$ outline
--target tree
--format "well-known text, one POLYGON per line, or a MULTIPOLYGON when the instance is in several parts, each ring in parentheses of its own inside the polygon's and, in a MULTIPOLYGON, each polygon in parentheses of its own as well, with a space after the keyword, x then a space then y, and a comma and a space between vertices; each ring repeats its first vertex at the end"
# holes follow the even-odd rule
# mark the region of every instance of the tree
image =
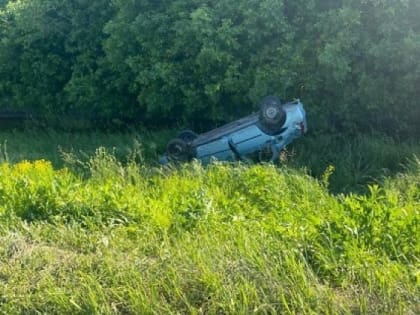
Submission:
POLYGON ((103 120, 132 120, 155 126, 187 124, 200 130, 238 117, 257 109, 257 102, 266 94, 276 94, 284 100, 299 98, 303 100, 309 113, 312 129, 332 132, 343 131, 356 132, 374 130, 404 134, 420 131, 420 109, 418 105, 420 76, 420 2, 416 0, 349 0, 238 0, 234 2, 226 0, 150 0, 114 1, 17 0, 0 2, 0 104, 37 109, 43 112, 85 112, 103 120))
POLYGON ((23 1, 8 2, 7 6, 0 12, 1 34, 0 57, 0 74, 3 79, 0 84, 0 89, 8 101, 19 107, 30 107, 36 109, 49 110, 60 103, 59 95, 69 76, 69 67, 63 44, 64 35, 68 32, 70 26, 67 19, 54 17, 58 14, 57 1, 23 1))
POLYGON ((285 90, 290 81, 286 79, 290 74, 286 67, 278 67, 291 53, 290 43, 292 36, 282 12, 283 2, 270 0, 258 1, 195 1, 177 0, 175 1, 147 1, 117 2, 118 14, 107 25, 105 30, 110 35, 105 44, 107 55, 115 70, 120 71, 122 77, 130 77, 130 90, 137 94, 139 104, 147 114, 149 119, 171 122, 182 120, 191 122, 198 117, 203 121, 225 120, 249 111, 260 97, 269 92, 272 93, 285 90))

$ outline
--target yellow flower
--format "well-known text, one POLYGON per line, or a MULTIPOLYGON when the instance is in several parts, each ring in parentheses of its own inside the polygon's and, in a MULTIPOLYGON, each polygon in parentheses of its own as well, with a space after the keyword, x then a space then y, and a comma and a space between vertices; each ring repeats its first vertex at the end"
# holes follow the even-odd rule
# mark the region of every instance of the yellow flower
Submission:
POLYGON ((26 173, 30 170, 32 169, 32 163, 26 160, 23 160, 15 165, 15 169, 18 174, 21 173, 26 173))
POLYGON ((33 165, 34 169, 40 173, 45 173, 50 172, 53 170, 52 165, 50 161, 48 161, 41 159, 42 160, 37 160, 33 162, 33 165))

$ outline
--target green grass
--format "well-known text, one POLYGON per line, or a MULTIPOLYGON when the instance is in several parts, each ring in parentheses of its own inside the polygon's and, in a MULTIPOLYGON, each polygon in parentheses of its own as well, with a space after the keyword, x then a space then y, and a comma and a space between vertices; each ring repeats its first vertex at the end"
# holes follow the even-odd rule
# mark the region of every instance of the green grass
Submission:
MULTIPOLYGON (((310 134, 292 143, 282 155, 280 164, 299 169, 305 168, 307 173, 320 180, 327 170, 333 170, 329 177, 329 190, 334 193, 368 193, 367 185, 382 183, 384 178, 404 171, 405 165, 415 156, 420 156, 420 145, 417 140, 398 141, 389 137, 368 135, 368 136, 347 137, 346 135, 326 135, 310 134)), ((102 147, 113 153, 120 161, 124 161, 135 150, 141 149, 142 155, 142 160, 151 165, 156 165, 160 154, 165 151, 166 143, 178 132, 174 130, 153 131, 141 130, 133 130, 129 132, 107 132, 103 131, 79 132, 60 132, 49 129, 42 130, 28 130, 0 131, 0 161, 15 163, 24 160, 31 160, 44 159, 51 161, 55 167, 62 167, 69 160, 81 160, 85 162, 93 155, 98 147, 102 147)))
POLYGON ((321 179, 326 170, 333 166, 333 171, 329 179, 329 189, 335 193, 368 193, 368 184, 380 184, 386 178, 405 171, 406 165, 416 156, 420 156, 420 144, 418 139, 406 139, 402 141, 379 135, 362 135, 350 137, 343 135, 322 135, 312 134, 295 141, 284 154, 284 164, 296 168, 305 168, 313 176, 321 179))
POLYGON ((64 161, 63 157, 75 156, 79 159, 86 159, 93 155, 98 147, 102 147, 114 153, 119 159, 124 159, 134 148, 140 144, 142 152, 150 162, 157 161, 158 153, 163 151, 167 142, 173 133, 172 131, 166 131, 152 132, 141 130, 135 130, 128 132, 111 132, 101 131, 79 132, 68 132, 41 129, 39 130, 22 130, 0 131, 0 161, 15 163, 24 160, 32 160, 45 159, 51 161, 55 166, 59 167, 63 166, 64 161))
POLYGON ((7 150, 8 158, 0 166, 0 314, 405 314, 419 314, 419 250, 420 162, 413 157, 403 173, 383 179, 380 185, 369 185, 366 194, 330 194, 328 187, 332 173, 328 170, 317 179, 308 175, 306 171, 266 164, 248 165, 219 163, 205 167, 197 163, 176 167, 157 167, 147 162, 160 144, 128 145, 134 139, 124 135, 126 142, 108 136, 95 139, 84 135, 76 136, 66 142, 71 152, 66 152, 60 166, 54 166, 49 161, 17 162, 10 141, 7 150), (110 149, 100 148, 91 153, 87 144, 104 141, 110 149), (123 160, 119 154, 126 154, 123 160))

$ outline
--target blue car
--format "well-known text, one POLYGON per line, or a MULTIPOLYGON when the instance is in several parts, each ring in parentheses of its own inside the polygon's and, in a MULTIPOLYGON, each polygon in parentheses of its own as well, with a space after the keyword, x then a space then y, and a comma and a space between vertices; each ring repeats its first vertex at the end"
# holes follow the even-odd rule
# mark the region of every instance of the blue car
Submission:
POLYGON ((260 103, 260 108, 259 112, 253 114, 202 134, 197 134, 189 130, 182 131, 177 137, 169 141, 166 154, 159 160, 163 164, 170 162, 182 162, 197 159, 206 164, 214 159, 224 161, 243 160, 254 153, 270 151, 271 155, 271 161, 275 161, 279 159, 279 154, 283 148, 295 139, 301 137, 307 130, 306 114, 303 105, 298 99, 281 105, 279 98, 272 96, 267 96, 260 103))

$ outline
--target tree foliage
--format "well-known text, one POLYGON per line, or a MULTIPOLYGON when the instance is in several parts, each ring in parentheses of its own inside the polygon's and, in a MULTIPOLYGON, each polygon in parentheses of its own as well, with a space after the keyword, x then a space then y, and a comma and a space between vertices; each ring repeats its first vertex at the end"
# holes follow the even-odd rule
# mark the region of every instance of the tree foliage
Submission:
POLYGON ((130 119, 151 125, 185 124, 198 128, 235 118, 256 109, 259 99, 267 94, 278 94, 282 99, 301 98, 310 112, 312 126, 318 130, 341 131, 382 130, 402 133, 419 132, 420 108, 418 104, 420 80, 420 3, 416 0, 349 0, 258 0, 219 1, 199 0, 134 0, 130 1, 42 0, 0 1, 0 106, 33 108, 43 112, 59 113, 69 111, 90 113, 101 119, 130 119))

